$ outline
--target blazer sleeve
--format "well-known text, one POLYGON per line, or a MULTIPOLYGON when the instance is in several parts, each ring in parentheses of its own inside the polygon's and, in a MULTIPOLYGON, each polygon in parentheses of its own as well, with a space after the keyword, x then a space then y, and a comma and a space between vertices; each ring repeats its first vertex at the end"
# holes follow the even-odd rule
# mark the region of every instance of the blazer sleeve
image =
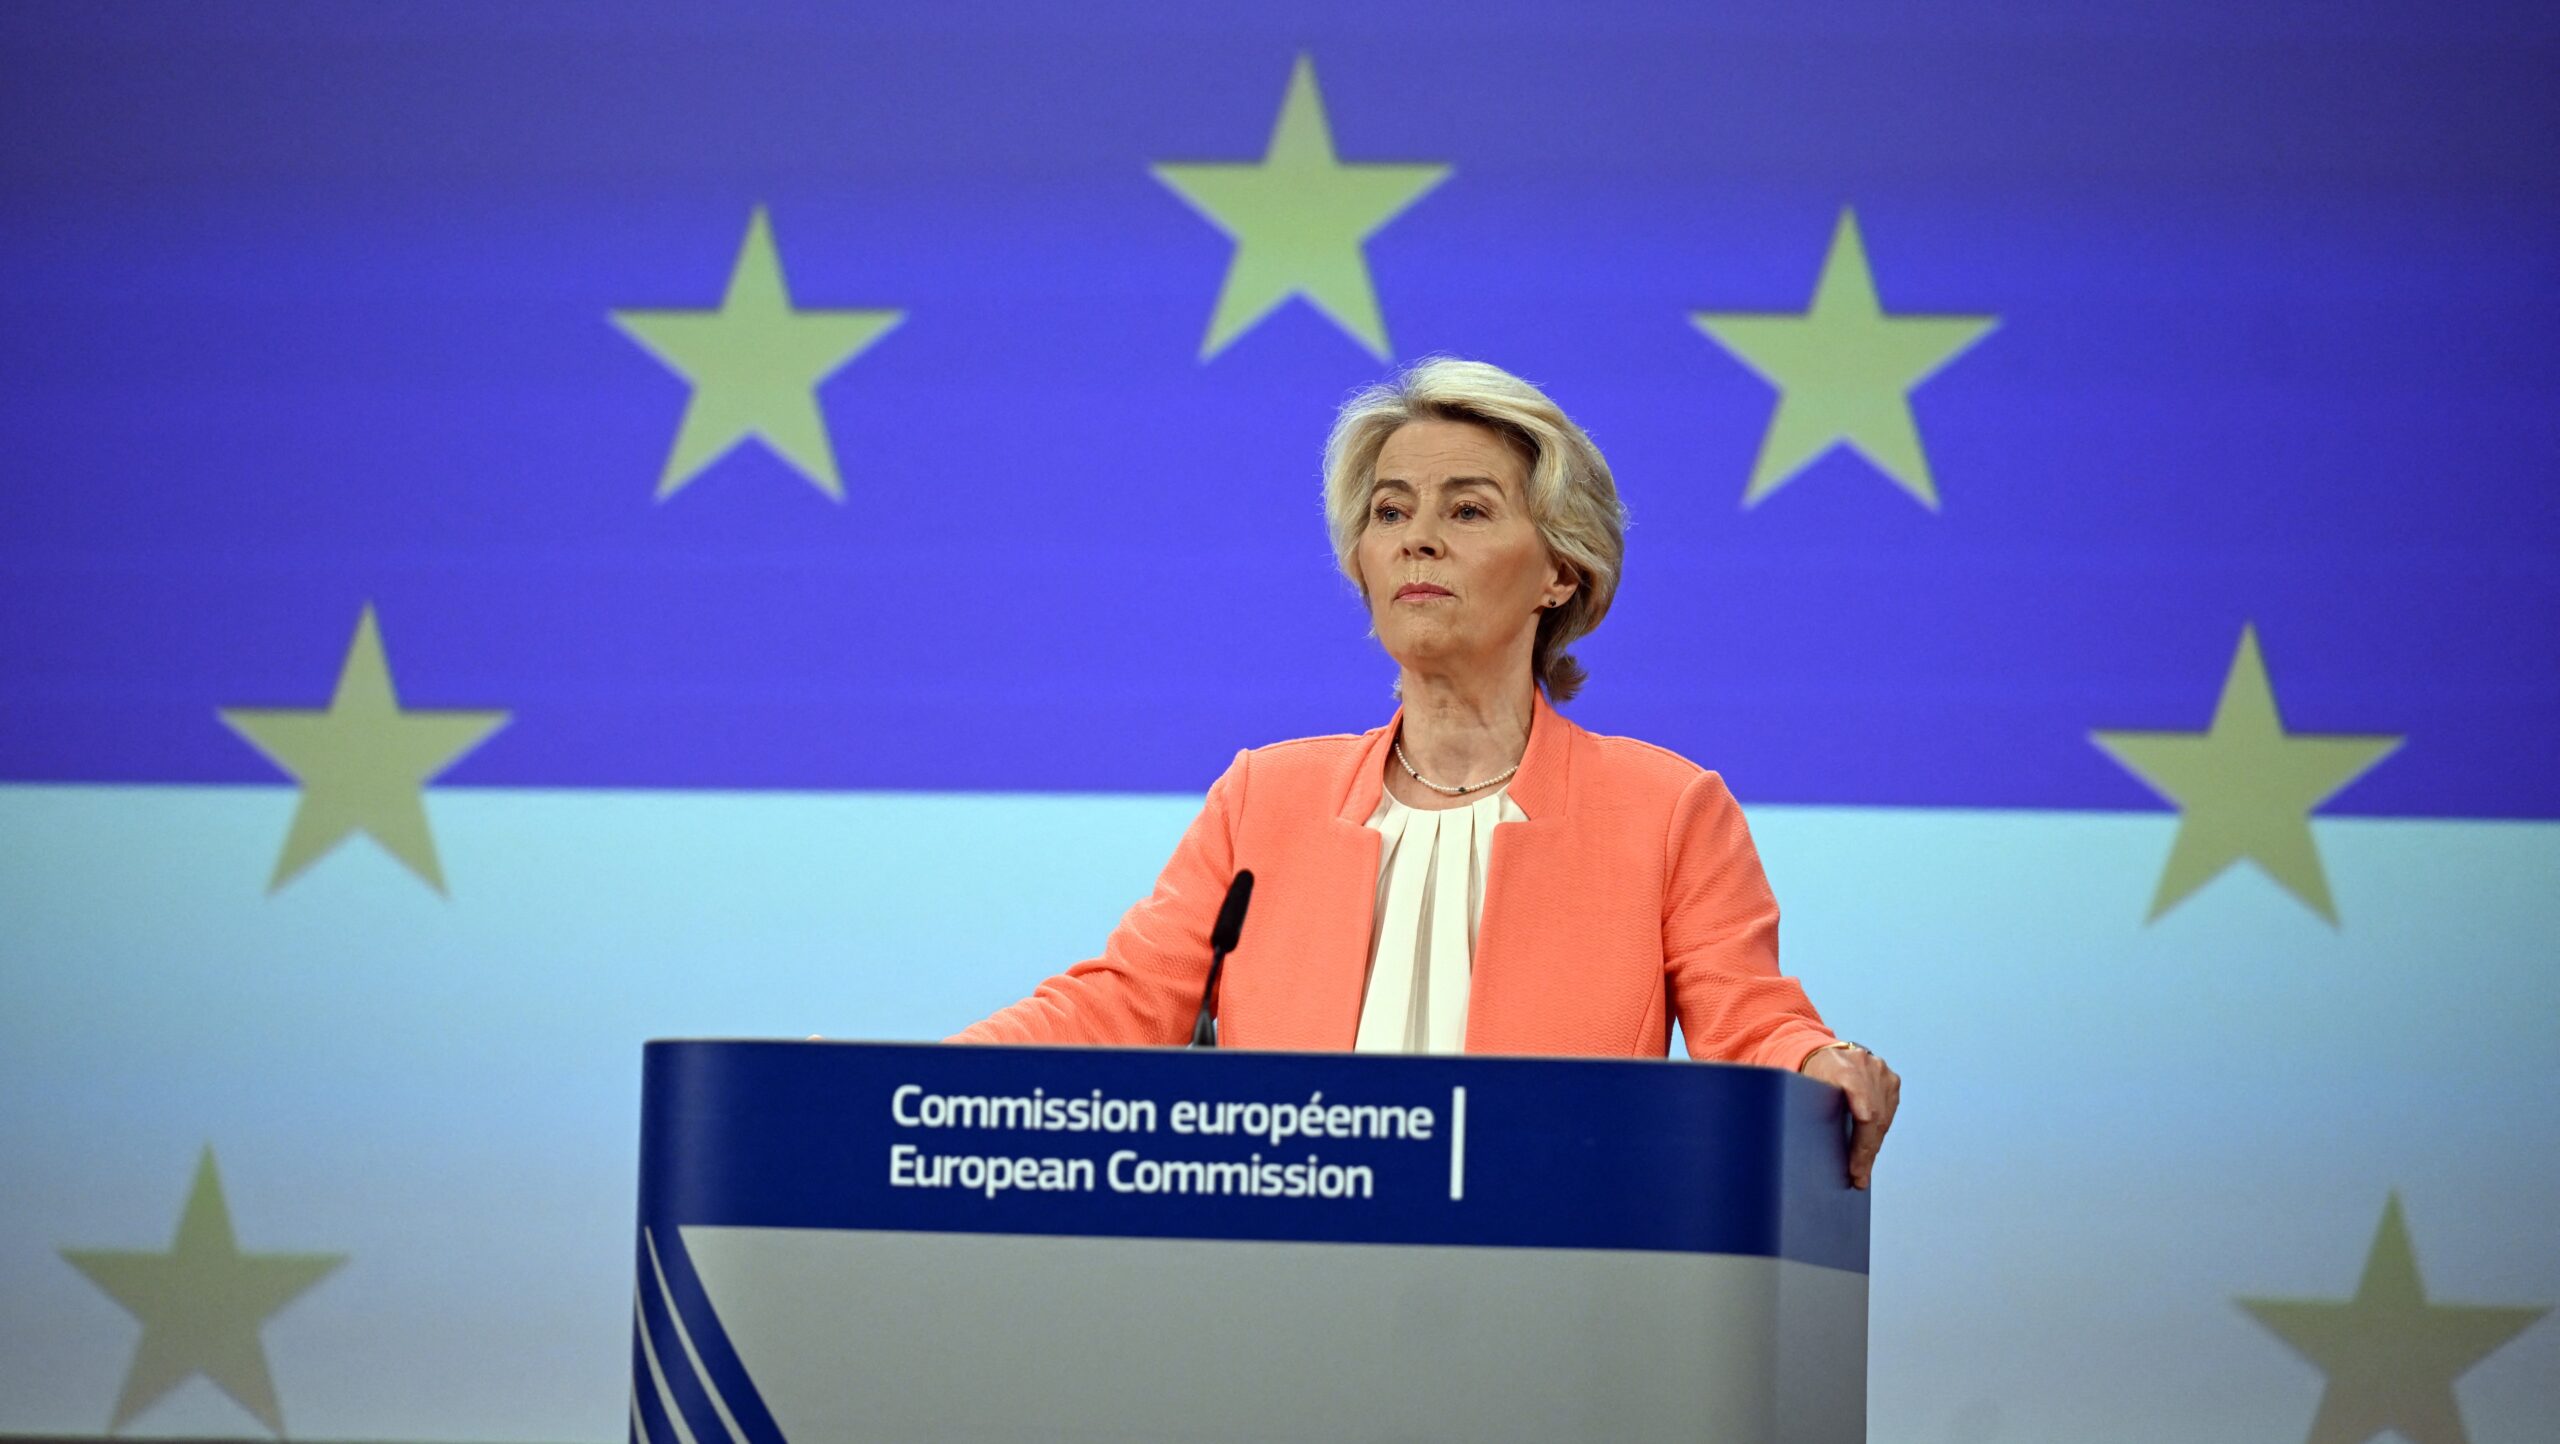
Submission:
POLYGON ((1208 974, 1211 931, 1234 871, 1236 825, 1245 795, 1248 754, 1242 751, 1216 783, 1147 897, 1129 909, 1106 940, 1101 956, 1077 963, 1040 984, 1031 996, 1002 1010, 947 1040, 960 1043, 1167 1045, 1188 1041, 1208 974))
POLYGON ((1667 988, 1691 1056, 1700 1060, 1742 1062, 1795 1070, 1808 1054, 1835 1039, 1796 980, 1779 972, 1777 950, 1778 911, 1740 809, 1716 772, 1701 772, 1681 791, 1669 827, 1663 926, 1667 988))

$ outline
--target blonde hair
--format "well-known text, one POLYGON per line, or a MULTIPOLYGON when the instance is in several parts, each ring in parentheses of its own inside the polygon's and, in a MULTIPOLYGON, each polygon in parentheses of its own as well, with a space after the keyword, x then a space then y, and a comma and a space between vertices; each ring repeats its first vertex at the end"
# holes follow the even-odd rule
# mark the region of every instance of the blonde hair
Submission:
POLYGON ((1443 419, 1482 426, 1504 437, 1529 461, 1526 502, 1529 514, 1552 554, 1565 565, 1578 584, 1570 599, 1539 615, 1532 656, 1534 680, 1559 705, 1577 694, 1588 675, 1564 648, 1596 629, 1610 608, 1622 569, 1626 516, 1607 463, 1590 438, 1535 386, 1491 364, 1435 356, 1353 396, 1339 413, 1324 452, 1325 509, 1337 563, 1356 588, 1361 586, 1353 554, 1369 519, 1377 459, 1388 437, 1410 421, 1443 419))

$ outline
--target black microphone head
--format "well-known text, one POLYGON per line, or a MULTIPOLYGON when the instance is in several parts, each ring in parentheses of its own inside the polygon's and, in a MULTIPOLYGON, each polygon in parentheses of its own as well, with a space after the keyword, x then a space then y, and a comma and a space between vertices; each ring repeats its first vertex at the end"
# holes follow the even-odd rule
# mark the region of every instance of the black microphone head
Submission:
POLYGON ((1214 953, 1225 954, 1237 946, 1253 888, 1254 878, 1250 870, 1240 870, 1235 875, 1226 894, 1212 933, 1211 944, 1214 953))

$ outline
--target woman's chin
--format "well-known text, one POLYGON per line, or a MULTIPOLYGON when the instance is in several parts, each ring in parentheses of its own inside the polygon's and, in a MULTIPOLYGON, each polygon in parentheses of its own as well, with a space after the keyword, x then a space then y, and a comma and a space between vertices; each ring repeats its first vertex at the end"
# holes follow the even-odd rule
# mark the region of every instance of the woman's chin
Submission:
POLYGON ((1443 670, 1462 661, 1466 654, 1456 638, 1439 629, 1420 630, 1402 629, 1403 634, 1383 639, 1384 649, 1398 665, 1407 670, 1443 670))

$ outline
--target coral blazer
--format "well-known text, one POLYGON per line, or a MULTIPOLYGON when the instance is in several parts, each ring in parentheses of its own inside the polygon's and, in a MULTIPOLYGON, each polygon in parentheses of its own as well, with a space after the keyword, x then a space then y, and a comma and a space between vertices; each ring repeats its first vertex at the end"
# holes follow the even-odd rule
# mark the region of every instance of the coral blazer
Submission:
MULTIPOLYGON (((1523 761, 1508 790, 1528 818, 1496 827, 1473 966, 1465 1038, 1468 1053, 1662 1057, 1676 1015, 1693 1057, 1791 1068, 1834 1039, 1796 981, 1777 970, 1777 910, 1739 808, 1717 775, 1650 743, 1590 733, 1559 715, 1540 695, 1523 761)), ((1382 837, 1369 827, 1398 719, 1365 734, 1299 739, 1241 752, 1214 785, 1150 895, 1127 912, 1098 957, 1078 963, 953 1040, 997 1043, 1174 1044, 1188 1039, 1205 982, 1213 921, 1233 873, 1250 868, 1257 878, 1248 918, 1221 981, 1220 1044, 1236 1048, 1347 1051, 1353 1046, 1370 964, 1382 837)))

